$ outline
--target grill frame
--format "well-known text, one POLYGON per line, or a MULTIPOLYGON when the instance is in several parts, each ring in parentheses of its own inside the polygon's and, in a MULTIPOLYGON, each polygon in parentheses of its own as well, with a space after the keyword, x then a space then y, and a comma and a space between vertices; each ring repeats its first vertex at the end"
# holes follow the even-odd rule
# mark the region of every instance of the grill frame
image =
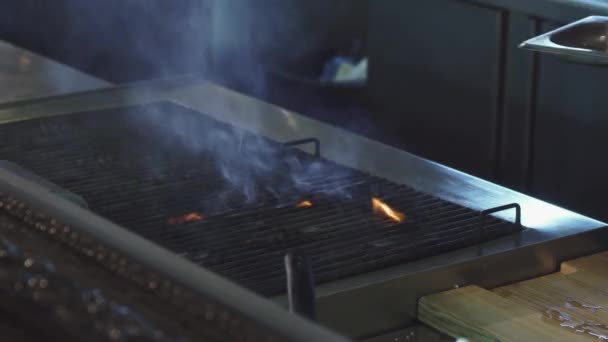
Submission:
MULTIPOLYGON (((475 283, 484 286, 494 286, 548 273, 556 269, 559 261, 573 258, 608 248, 605 223, 575 213, 371 140, 234 92, 210 83, 194 79, 153 81, 58 97, 11 103, 0 105, 0 123, 18 121, 36 117, 69 114, 83 111, 126 106, 167 100, 172 101, 227 123, 259 134, 279 142, 284 142, 315 137, 321 142, 323 158, 372 174, 475 210, 482 210, 510 203, 521 204, 523 226, 529 228, 518 234, 473 247, 320 286, 316 291, 320 323, 351 336, 366 336, 375 332, 391 330, 415 320, 417 297, 447 289, 457 284, 475 283), (357 158, 343 154, 344 145, 357 151, 357 158)), ((514 211, 506 211, 494 215, 509 220, 514 220, 514 211)), ((286 298, 277 296, 276 302, 286 305, 286 298)))
MULTIPOLYGON (((232 127, 217 123, 202 115, 168 103, 154 103, 117 110, 86 112, 44 120, 29 120, 0 128, 0 159, 7 159, 84 198, 92 211, 164 247, 265 296, 285 293, 286 285, 281 258, 294 248, 312 256, 316 279, 321 284, 439 254, 517 232, 521 227, 518 208, 516 225, 486 215, 504 208, 477 212, 398 184, 329 162, 318 157, 320 152, 318 139, 305 139, 280 145, 268 140, 249 149, 242 146, 259 138, 232 131, 232 127), (236 208, 220 203, 220 212, 213 213, 218 190, 222 195, 227 189, 240 191, 240 185, 229 184, 217 169, 216 163, 224 161, 219 154, 238 149, 246 150, 235 159, 260 159, 272 163, 272 171, 253 181, 259 189, 255 203, 241 203, 241 198, 234 201, 236 208), (408 219, 398 224, 372 214, 370 203, 372 196, 381 197, 406 214, 408 219), (228 141, 222 140, 221 153, 209 150, 217 147, 205 140, 195 147, 182 146, 181 136, 191 132, 203 136, 230 137, 228 141), (303 189, 289 181, 281 192, 290 198, 277 199, 262 188, 265 183, 280 181, 285 177, 297 176, 308 185, 303 189), (178 225, 165 223, 168 218, 190 212, 201 212, 206 218, 200 222, 178 225), (314 149, 313 156, 290 147, 312 142, 314 149), (307 209, 294 208, 301 199, 310 199, 316 204, 307 209), (281 163, 284 157, 297 159, 299 167, 289 168, 281 163), (325 171, 309 173, 301 165, 316 165, 325 171), (258 147, 263 150, 272 149, 271 155, 253 155, 258 147), (161 119, 180 123, 174 129, 161 119), (337 190, 350 196, 325 194, 337 190), (163 115, 149 119, 155 112, 163 115)), ((249 163, 238 163, 227 168, 250 167, 249 163)))

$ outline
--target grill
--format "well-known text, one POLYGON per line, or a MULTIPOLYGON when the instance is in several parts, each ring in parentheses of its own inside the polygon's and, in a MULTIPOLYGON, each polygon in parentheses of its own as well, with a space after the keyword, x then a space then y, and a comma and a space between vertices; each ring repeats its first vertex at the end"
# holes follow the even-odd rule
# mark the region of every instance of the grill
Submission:
POLYGON ((322 283, 376 270, 471 245, 519 231, 522 227, 446 201, 359 171, 341 166, 284 144, 280 144, 224 124, 175 104, 165 102, 118 109, 104 110, 23 121, 0 126, 0 158, 13 162, 84 198, 91 210, 156 243, 261 294, 269 296, 283 293, 285 289, 283 258, 286 252, 296 250, 311 257, 316 281, 322 283), (371 211, 371 196, 378 197, 406 215, 405 221, 398 224, 371 211), (196 212, 205 217, 201 221, 176 223, 172 218, 196 212), (296 204, 304 200, 311 201, 312 207, 298 208, 296 204))

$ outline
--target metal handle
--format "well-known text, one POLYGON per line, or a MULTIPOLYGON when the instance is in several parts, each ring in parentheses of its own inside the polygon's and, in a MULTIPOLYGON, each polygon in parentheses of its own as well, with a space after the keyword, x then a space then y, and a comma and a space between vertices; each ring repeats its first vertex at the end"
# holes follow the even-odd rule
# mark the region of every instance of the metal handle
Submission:
POLYGON ((512 209, 514 209, 516 213, 515 220, 515 224, 519 226, 521 226, 521 206, 517 203, 513 203, 509 204, 484 210, 480 213, 480 215, 482 219, 488 215, 507 210, 512 209))
POLYGON ((521 44, 520 47, 526 49, 543 53, 556 55, 568 61, 577 63, 608 66, 608 17, 596 16, 591 16, 580 20, 528 40, 521 44))
POLYGON ((290 252, 285 257, 285 265, 287 277, 287 285, 289 305, 290 312, 298 314, 312 320, 316 319, 316 301, 313 275, 310 257, 290 252))
POLYGON ((313 144, 314 146, 314 151, 313 155, 318 158, 321 156, 320 147, 320 141, 316 138, 305 138, 307 139, 303 139, 287 142, 284 143, 285 146, 294 147, 306 144, 313 144))
POLYGON ((483 241, 484 234, 486 229, 485 224, 485 218, 490 215, 499 212, 507 210, 514 209, 515 211, 515 224, 521 228, 522 227, 521 220, 521 206, 517 203, 513 203, 501 206, 484 210, 480 212, 479 219, 480 217, 479 226, 479 233, 478 240, 480 245, 483 241))

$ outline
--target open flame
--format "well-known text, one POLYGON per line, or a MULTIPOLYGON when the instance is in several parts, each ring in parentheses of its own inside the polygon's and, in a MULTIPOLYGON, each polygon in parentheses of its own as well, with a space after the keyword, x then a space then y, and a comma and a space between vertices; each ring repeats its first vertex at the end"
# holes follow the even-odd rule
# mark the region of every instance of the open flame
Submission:
POLYGON ((392 220, 399 223, 405 221, 405 215, 402 213, 395 210, 388 205, 377 198, 373 197, 372 200, 372 206, 374 213, 386 216, 392 220))
POLYGON ((307 200, 300 202, 297 204, 296 205, 297 208, 308 208, 313 206, 313 203, 311 201, 307 200))
POLYGON ((178 217, 170 218, 167 222, 171 225, 177 225, 192 222, 202 221, 204 218, 201 214, 197 213, 189 213, 178 217))

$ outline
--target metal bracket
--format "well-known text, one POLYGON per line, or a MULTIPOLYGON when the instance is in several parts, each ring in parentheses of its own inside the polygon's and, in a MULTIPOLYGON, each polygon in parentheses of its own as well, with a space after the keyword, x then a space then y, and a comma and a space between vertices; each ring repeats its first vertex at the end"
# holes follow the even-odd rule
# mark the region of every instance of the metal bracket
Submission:
POLYGON ((296 140, 284 143, 285 147, 286 146, 294 147, 307 144, 314 144, 314 156, 318 158, 321 156, 320 147, 320 141, 316 138, 308 138, 304 139, 296 140))
POLYGON ((519 226, 521 226, 521 206, 517 203, 513 203, 489 209, 482 210, 480 214, 482 218, 489 215, 499 212, 511 209, 515 209, 516 213, 515 223, 519 226))
POLYGON ((482 243, 483 234, 485 231, 485 218, 490 215, 499 212, 507 210, 514 209, 516 214, 515 219, 515 224, 520 227, 522 227, 521 220, 521 206, 517 203, 512 203, 505 205, 496 207, 484 210, 480 212, 480 219, 479 238, 479 242, 482 243))

